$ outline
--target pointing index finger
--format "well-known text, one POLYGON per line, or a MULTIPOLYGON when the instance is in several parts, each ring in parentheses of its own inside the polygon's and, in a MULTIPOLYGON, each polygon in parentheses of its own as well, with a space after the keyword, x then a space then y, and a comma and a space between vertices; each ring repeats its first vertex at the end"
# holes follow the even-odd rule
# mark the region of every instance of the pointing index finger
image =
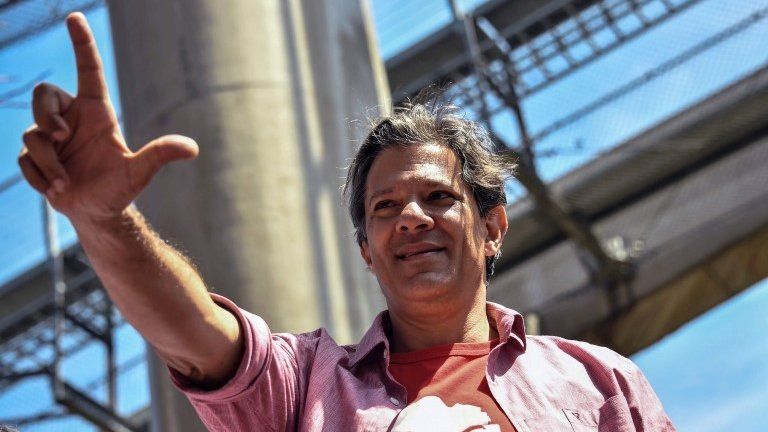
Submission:
POLYGON ((103 72, 102 62, 91 30, 84 15, 78 11, 69 15, 66 20, 69 33, 73 46, 75 54, 78 74, 78 95, 90 98, 106 98, 108 94, 106 83, 103 72))

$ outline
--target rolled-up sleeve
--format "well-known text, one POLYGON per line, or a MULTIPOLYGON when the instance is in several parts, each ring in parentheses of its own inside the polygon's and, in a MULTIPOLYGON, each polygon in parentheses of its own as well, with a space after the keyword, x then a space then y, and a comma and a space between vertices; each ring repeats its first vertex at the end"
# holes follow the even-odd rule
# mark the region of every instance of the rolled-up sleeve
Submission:
POLYGON ((239 308, 233 302, 222 296, 211 294, 214 301, 235 315, 243 332, 245 346, 242 358, 235 374, 229 381, 219 388, 212 390, 203 390, 198 388, 184 376, 170 367, 172 381, 188 398, 209 430, 213 431, 291 429, 295 423, 298 386, 298 365, 296 357, 296 340, 294 335, 283 334, 273 335, 263 319, 239 308))

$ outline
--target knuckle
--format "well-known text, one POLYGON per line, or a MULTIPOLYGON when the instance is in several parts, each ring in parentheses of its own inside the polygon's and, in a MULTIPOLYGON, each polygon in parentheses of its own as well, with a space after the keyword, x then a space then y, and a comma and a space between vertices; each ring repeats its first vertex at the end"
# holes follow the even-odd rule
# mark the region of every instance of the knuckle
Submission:
POLYGON ((50 85, 47 83, 43 82, 38 84, 33 88, 33 98, 37 99, 42 97, 47 94, 50 89, 50 85))
POLYGON ((18 162, 21 172, 28 180, 37 177, 33 175, 34 169, 37 165, 27 156, 23 157, 19 157, 18 162))
POLYGON ((24 144, 28 146, 33 139, 33 135, 34 135, 33 131, 29 130, 25 131, 22 136, 22 142, 23 140, 24 144))
POLYGON ((37 129, 33 130, 29 130, 25 132, 22 136, 22 140, 28 149, 39 146, 39 138, 37 129))

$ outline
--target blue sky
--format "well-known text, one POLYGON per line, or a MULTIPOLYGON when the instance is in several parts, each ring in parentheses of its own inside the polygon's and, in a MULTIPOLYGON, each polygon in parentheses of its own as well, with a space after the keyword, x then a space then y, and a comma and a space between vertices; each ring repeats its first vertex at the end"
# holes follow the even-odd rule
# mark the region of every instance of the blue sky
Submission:
MULTIPOLYGON (((768 337, 768 282, 763 282, 693 321, 655 345, 633 356, 653 385, 680 431, 760 431, 768 421, 768 337)), ((685 65, 544 139, 538 146, 560 150, 559 155, 539 161, 544 176, 552 180, 607 149, 766 63, 768 48, 764 42, 768 27, 763 21, 685 65), (585 143, 581 151, 572 151, 575 142, 585 143)), ((739 0, 705 0, 687 12, 545 90, 526 99, 524 105, 533 133, 601 94, 615 88, 758 9, 768 7, 768 0, 746 2, 739 0)), ((39 262, 43 256, 40 199, 27 185, 20 183, 0 194, 0 283, 39 262)), ((10 77, 13 83, 0 79, 0 94, 48 70, 49 80, 72 92, 75 88, 74 63, 65 30, 62 24, 42 35, 0 51, 0 78, 10 77)), ((374 0, 373 6, 383 56, 390 56, 451 19, 443 0, 425 0, 419 3, 402 0, 374 0), (413 17, 429 17, 416 22, 413 17)), ((29 101, 28 93, 0 109, 0 183, 18 174, 15 159, 21 145, 19 137, 31 120, 29 110, 18 108, 29 101)), ((50 403, 44 380, 32 380, 0 396, 0 419, 31 413, 50 403)), ((88 15, 103 55, 113 101, 119 101, 106 12, 103 8, 88 15)), ((144 367, 136 367, 121 379, 121 412, 131 412, 148 401, 144 367)), ((104 371, 97 366, 103 353, 94 345, 64 366, 66 375, 76 383, 88 383, 104 371), (87 368, 78 367, 85 362, 95 366, 87 368)), ((144 345, 128 326, 120 330, 118 354, 123 363, 141 354, 144 345)), ((30 431, 83 429, 84 423, 74 418, 25 428, 30 431)), ((513 143, 517 138, 509 116, 502 112, 493 120, 496 127, 513 143)), ((73 242, 74 236, 66 221, 61 220, 63 242, 73 242)))
POLYGON ((633 356, 633 360, 639 365, 653 385, 669 414, 681 431, 703 432, 728 431, 764 431, 768 429, 768 342, 768 281, 763 281, 742 294, 715 308, 654 345, 633 356))

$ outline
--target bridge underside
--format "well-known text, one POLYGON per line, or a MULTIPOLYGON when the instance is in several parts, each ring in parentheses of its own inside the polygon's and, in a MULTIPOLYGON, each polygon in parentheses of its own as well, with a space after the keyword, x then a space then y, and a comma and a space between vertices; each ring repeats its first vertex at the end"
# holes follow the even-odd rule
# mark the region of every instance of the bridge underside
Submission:
MULTIPOLYGON (((489 291, 489 298, 525 313, 532 332, 585 340, 630 355, 652 344, 684 324, 768 276, 768 89, 768 68, 764 68, 627 141, 545 187, 539 196, 521 179, 531 193, 508 208, 510 230, 489 291), (628 273, 618 278, 604 278, 605 257, 627 264, 628 273), (546 209, 561 205, 561 219, 546 209), (584 248, 584 239, 595 241, 592 248, 584 248)), ((659 0, 666 12, 651 18, 642 15, 642 8, 655 0, 489 0, 472 13, 473 26, 478 24, 475 46, 483 61, 473 57, 466 25, 462 35, 460 17, 385 63, 394 100, 400 100, 433 83, 457 82, 456 101, 476 112, 483 110, 483 92, 491 88, 509 111, 520 101, 692 5, 699 0, 659 0), (631 14, 642 24, 631 32, 619 33, 613 24, 631 14), (592 47, 588 57, 574 60, 571 53, 581 41, 592 47), (600 46, 591 39, 602 30, 613 34, 613 38, 600 46), (509 50, 525 47, 529 54, 512 62, 509 50), (552 71, 547 65, 559 58, 566 68, 552 71), (567 21, 579 23, 566 32, 559 25, 567 21), (539 73, 544 81, 527 81, 527 76, 539 73), (486 89, 478 91, 486 79, 486 89)), ((122 324, 78 244, 63 252, 63 266, 69 292, 62 311, 54 303, 50 263, 44 263, 0 287, 0 378, 0 392, 33 375, 53 375, 53 366, 43 354, 50 349, 55 313, 61 313, 67 330, 79 339, 63 356, 71 355, 93 340, 102 340, 111 351, 113 330, 122 324), (21 370, 16 366, 31 358, 39 368, 21 370)), ((0 18, 36 14, 39 26, 12 26, 0 32, 0 49, 61 20, 68 10, 41 7, 40 2, 13 0, 0 3, 0 18)), ((141 410, 128 423, 147 426, 149 410, 141 410)), ((100 0, 78 0, 72 3, 88 10, 102 4, 100 0)), ((109 411, 99 418, 115 418, 109 411)))
MULTIPOLYGON (((699 315, 768 276, 768 258, 765 243, 768 227, 768 141, 768 69, 764 68, 644 132, 545 187, 544 200, 521 178, 530 195, 508 208, 510 229, 489 293, 490 298, 529 314, 537 332, 593 341, 627 355, 648 346, 699 315), (629 265, 629 274, 605 280, 599 253, 629 265), (578 237, 596 240, 602 250, 587 249, 578 237), (560 205, 565 223, 546 209, 553 204, 560 205), (566 228, 571 222, 582 228, 575 235, 566 228)), ((642 7, 654 2, 567 0, 519 1, 490 1, 474 11, 475 49, 483 61, 472 60, 472 37, 464 37, 456 21, 386 62, 390 84, 396 101, 411 95, 426 84, 450 82, 485 88, 514 111, 518 102, 694 4, 698 1, 663 2, 668 10, 654 19, 642 16, 642 7), (644 25, 597 49, 591 41, 596 32, 609 29, 623 17, 634 14, 644 25), (585 41, 594 48, 588 57, 575 62, 570 55, 574 40, 585 41), (565 21, 578 23, 579 38, 563 32, 565 21), (526 73, 535 69, 544 80, 534 85, 526 80, 526 73), (566 68, 558 71, 548 70, 549 61, 559 57, 566 68), (526 46, 529 53, 519 57, 521 46, 526 46)), ((478 94, 459 90, 457 100, 478 112, 484 110, 478 94)), ((728 36, 724 33, 699 46, 702 51, 728 36)), ((696 48, 681 54, 680 62, 697 55, 696 48)), ((524 148, 511 149, 524 154, 524 148)))
POLYGON ((597 283, 590 278, 588 259, 540 214, 529 197, 509 208, 510 232, 497 277, 493 280, 490 295, 492 299, 538 316, 541 332, 593 341, 629 355, 655 342, 684 323, 768 276, 768 187, 768 129, 764 120, 768 114, 768 70, 763 69, 618 147, 550 185, 551 192, 587 220, 602 243, 634 265, 632 277, 614 286, 597 283))
MULTIPOLYGON (((760 246, 768 221, 765 186, 768 182, 765 134, 768 109, 768 72, 761 70, 680 114, 645 132, 546 187, 552 196, 592 230, 608 252, 633 264, 633 276, 619 284, 607 284, 593 278, 594 259, 578 247, 561 228, 540 212, 538 203, 529 196, 509 207, 510 230, 490 293, 491 299, 537 316, 541 332, 592 340, 630 355, 729 297, 768 276, 768 259, 760 246)), ((490 0, 474 11, 474 18, 485 19, 512 48, 532 44, 530 56, 539 59, 531 67, 545 73, 547 56, 564 56, 579 39, 553 29, 567 20, 579 22, 582 41, 653 1, 545 0, 490 0), (558 49, 550 52, 546 46, 529 42, 546 33, 558 49)), ((427 84, 449 80, 455 82, 476 73, 464 39, 453 22, 386 62, 394 100, 400 100, 427 84)), ((8 338, 50 318, 53 298, 47 263, 0 287, 0 333, 8 338)), ((536 86, 517 81, 521 98, 535 92, 693 4, 698 0, 663 2, 669 9, 653 20, 645 18, 641 27, 594 51, 591 56, 572 64, 536 86)), ((77 245, 65 254, 66 279, 76 281, 84 297, 98 286, 77 245)), ((489 34, 479 32, 478 44, 487 63, 507 60, 489 34)), ((42 20, 49 24, 59 19, 57 15, 42 20)), ((3 14, 8 12, 12 3, 3 4, 3 14)), ((6 42, 19 35, 8 33, 6 42)))

